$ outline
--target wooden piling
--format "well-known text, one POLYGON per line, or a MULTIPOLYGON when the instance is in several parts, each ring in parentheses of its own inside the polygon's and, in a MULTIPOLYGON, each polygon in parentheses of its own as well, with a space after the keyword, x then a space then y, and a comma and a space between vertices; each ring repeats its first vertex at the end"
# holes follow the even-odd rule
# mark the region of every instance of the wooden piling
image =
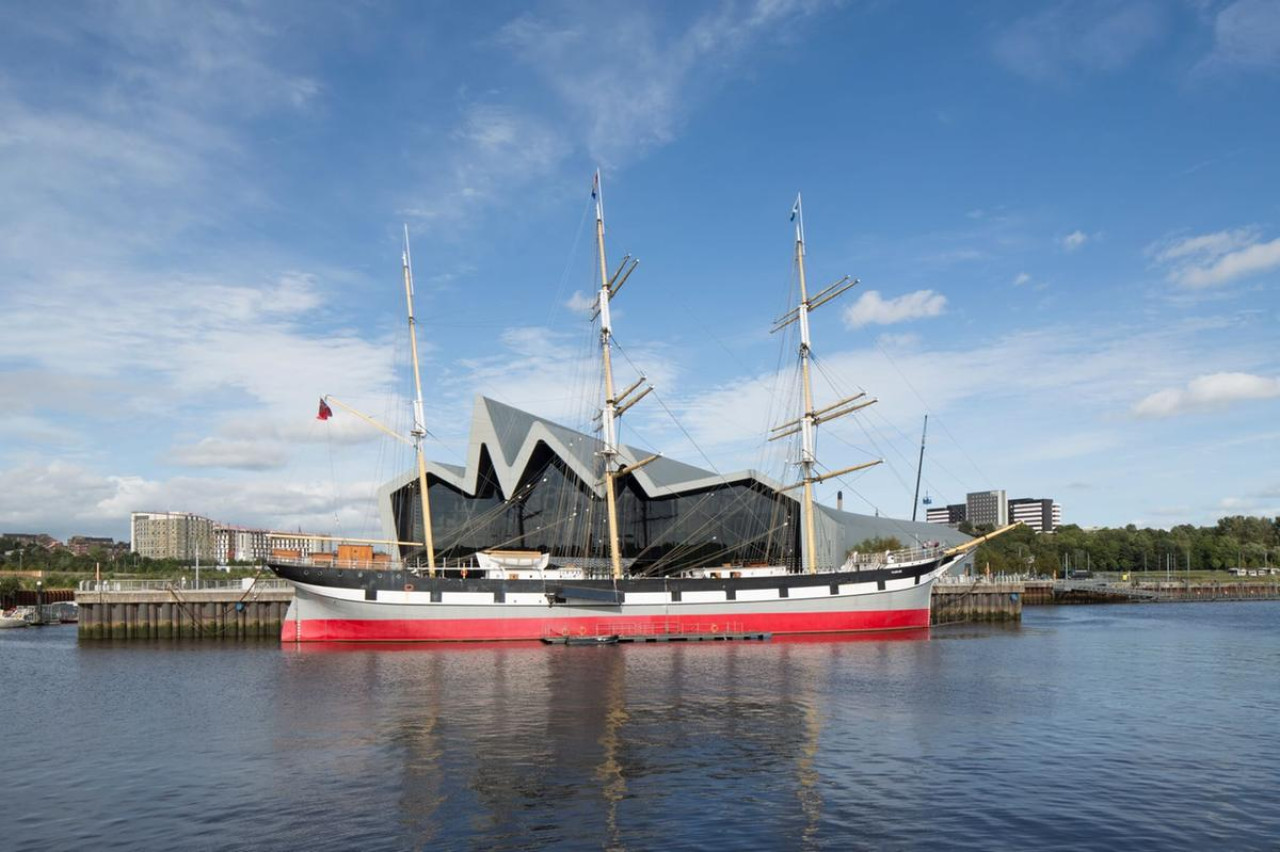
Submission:
POLYGON ((81 591, 75 596, 79 609, 79 639, 84 640, 114 640, 147 641, 173 639, 196 640, 238 640, 279 637, 284 616, 293 596, 292 589, 269 588, 247 592, 237 589, 200 590, 158 589, 123 591, 81 591))
POLYGON ((937 583, 933 586, 931 609, 931 624, 940 625, 967 622, 1017 622, 1021 620, 1024 586, 1023 582, 997 582, 976 581, 964 583, 937 583))

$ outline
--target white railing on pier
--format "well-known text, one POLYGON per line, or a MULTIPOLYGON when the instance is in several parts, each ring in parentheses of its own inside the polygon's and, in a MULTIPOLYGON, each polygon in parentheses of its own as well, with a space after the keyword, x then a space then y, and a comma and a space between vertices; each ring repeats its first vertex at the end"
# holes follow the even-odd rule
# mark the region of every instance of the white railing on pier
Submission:
POLYGON ((245 578, 241 580, 227 580, 201 581, 198 586, 193 581, 164 579, 117 579, 96 581, 92 580, 81 580, 78 585, 78 590, 84 592, 119 592, 164 591, 175 590, 188 592, 193 591, 243 591, 251 589, 258 591, 273 590, 285 590, 291 587, 287 581, 275 578, 245 578))
POLYGON ((991 574, 965 575, 945 574, 937 578, 937 583, 944 585, 1006 584, 1011 583, 1021 583, 1030 579, 1024 574, 991 574))

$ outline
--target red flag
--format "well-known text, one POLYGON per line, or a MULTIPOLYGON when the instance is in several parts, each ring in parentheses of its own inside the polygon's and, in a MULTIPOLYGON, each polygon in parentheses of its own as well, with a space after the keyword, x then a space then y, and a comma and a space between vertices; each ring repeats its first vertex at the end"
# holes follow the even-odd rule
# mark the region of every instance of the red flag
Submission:
POLYGON ((320 399, 318 412, 316 418, 317 420, 326 421, 332 416, 332 410, 322 397, 320 399))

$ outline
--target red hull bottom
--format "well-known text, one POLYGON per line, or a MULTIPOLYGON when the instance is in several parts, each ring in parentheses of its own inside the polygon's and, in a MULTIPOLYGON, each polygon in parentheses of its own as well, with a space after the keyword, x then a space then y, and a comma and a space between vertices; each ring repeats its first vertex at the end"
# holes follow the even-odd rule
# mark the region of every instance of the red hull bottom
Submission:
POLYGON ((736 615, 731 621, 717 621, 705 615, 677 616, 587 617, 487 619, 372 619, 348 620, 328 619, 288 620, 282 625, 282 642, 433 642, 533 640, 554 636, 641 635, 735 633, 807 634, 899 630, 928 628, 930 618, 929 608, 918 609, 827 613, 768 613, 736 615))

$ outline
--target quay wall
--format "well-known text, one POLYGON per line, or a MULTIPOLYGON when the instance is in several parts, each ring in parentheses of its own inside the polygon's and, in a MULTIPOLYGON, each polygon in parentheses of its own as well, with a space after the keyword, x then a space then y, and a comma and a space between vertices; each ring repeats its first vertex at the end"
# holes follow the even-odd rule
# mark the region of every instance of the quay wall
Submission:
POLYGON ((1026 581, 1025 605, 1069 605, 1148 602, 1206 602, 1272 600, 1280 600, 1280 582, 1190 582, 1184 581, 1141 582, 1111 581, 1106 580, 1088 581, 1026 581))
POLYGON ((1133 587, 1140 591, 1154 591, 1162 600, 1211 601, 1273 600, 1280 599, 1280 582, 1216 582, 1192 583, 1174 581, 1155 583, 1138 583, 1133 587))
POLYGON ((237 640, 279 637, 283 621, 293 594, 291 589, 273 589, 249 593, 239 590, 185 590, 171 589, 160 591, 82 591, 75 594, 79 610, 78 632, 80 640, 151 640, 158 639, 237 640))
POLYGON ((966 582, 938 582, 932 587, 931 624, 940 625, 968 622, 1017 622, 1021 621, 1024 590, 1024 583, 1020 581, 997 581, 978 580, 966 582))

